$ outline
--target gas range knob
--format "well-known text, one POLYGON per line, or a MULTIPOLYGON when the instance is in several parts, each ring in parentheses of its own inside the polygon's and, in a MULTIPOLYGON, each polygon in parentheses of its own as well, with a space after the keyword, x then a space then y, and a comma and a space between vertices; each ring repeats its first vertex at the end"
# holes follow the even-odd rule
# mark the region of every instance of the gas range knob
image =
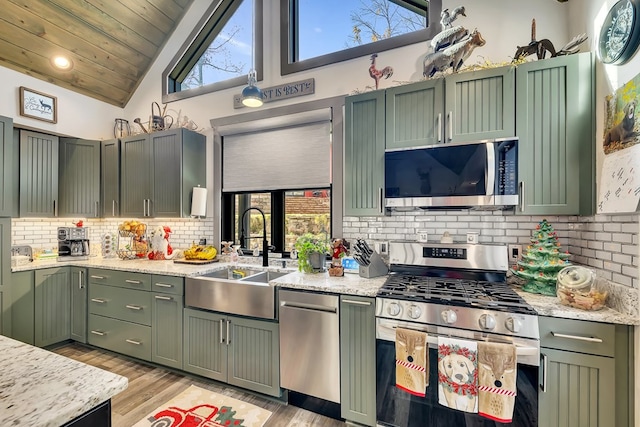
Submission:
POLYGON ((447 324, 454 324, 457 320, 457 315, 455 311, 449 309, 447 310, 442 311, 441 316, 442 320, 447 324))
POLYGON ((479 321, 479 325, 482 329, 487 330, 493 330, 496 326, 496 321, 494 317, 492 315, 488 314, 484 314, 480 316, 479 321))
POLYGON ((408 309, 408 316, 413 319, 417 319, 421 317, 422 311, 417 305, 410 305, 408 309))
POLYGON ((399 304, 395 302, 391 302, 387 307, 387 313, 391 316, 397 316, 400 314, 401 310, 401 308, 399 304))
POLYGON ((514 333, 519 333, 521 330, 523 325, 521 320, 514 317, 510 317, 506 319, 505 323, 505 327, 510 331, 514 333))

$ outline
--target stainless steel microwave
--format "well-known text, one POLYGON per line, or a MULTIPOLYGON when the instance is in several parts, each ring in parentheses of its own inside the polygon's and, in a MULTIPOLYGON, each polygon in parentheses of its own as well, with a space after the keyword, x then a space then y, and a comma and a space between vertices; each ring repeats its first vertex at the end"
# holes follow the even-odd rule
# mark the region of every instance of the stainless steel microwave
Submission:
POLYGON ((469 143, 454 143, 407 149, 385 151, 385 206, 392 209, 397 208, 472 208, 495 209, 507 208, 518 204, 518 138, 507 138, 469 143))

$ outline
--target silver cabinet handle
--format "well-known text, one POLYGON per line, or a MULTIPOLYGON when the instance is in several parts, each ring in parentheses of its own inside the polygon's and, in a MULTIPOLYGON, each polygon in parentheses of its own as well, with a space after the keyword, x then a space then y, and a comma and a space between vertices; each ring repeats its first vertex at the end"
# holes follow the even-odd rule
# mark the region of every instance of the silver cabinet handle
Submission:
POLYGON ((223 324, 224 320, 222 319, 220 319, 219 322, 219 328, 220 340, 220 344, 224 344, 225 341, 223 335, 223 324))
POLYGON ((131 284, 141 284, 141 281, 133 280, 126 279, 125 282, 131 284))
POLYGON ((542 362, 542 381, 540 385, 541 391, 545 393, 546 393, 547 385, 548 362, 548 356, 545 354, 541 354, 542 362))
POLYGON ((96 303, 103 304, 107 302, 106 300, 97 298, 92 298, 91 301, 96 303))
POLYGON ((57 200, 54 199, 53 202, 53 213, 54 217, 56 217, 58 216, 57 209, 57 200))
POLYGON ((79 276, 78 287, 79 289, 83 289, 83 273, 85 273, 81 270, 79 270, 79 273, 78 278, 79 276))
POLYGON ((95 335, 101 336, 105 336, 106 334, 106 333, 101 331, 95 330, 91 330, 91 333, 95 335))
POLYGON ((520 181, 519 183, 520 191, 520 211, 523 212, 525 211, 525 186, 524 181, 520 181))
POLYGON ((165 300, 169 301, 173 300, 173 298, 165 296, 156 295, 155 298, 156 299, 161 300, 165 300))
POLYGON ((371 306, 371 302, 360 301, 345 299, 343 299, 342 302, 349 304, 365 306, 371 306))
POLYGON ((125 305, 126 308, 134 310, 139 310, 137 311, 144 309, 140 306, 127 304, 128 305, 125 305))
POLYGON ((98 213, 99 207, 99 203, 97 200, 95 203, 95 216, 96 218, 99 217, 99 211, 98 213))
POLYGON ((143 199, 143 217, 144 217, 148 216, 146 214, 146 199, 143 199))
POLYGON ((112 215, 113 217, 117 216, 115 214, 115 200, 112 200, 112 215))
POLYGON ((437 133, 436 138, 438 143, 440 143, 442 140, 442 113, 438 113, 437 118, 437 133))
POLYGON ((230 322, 228 319, 226 322, 226 331, 227 345, 229 345, 231 344, 230 327, 230 322))
POLYGON ((562 338, 575 340, 591 342, 596 343, 601 343, 604 341, 601 339, 596 337, 592 337, 573 335, 551 332, 552 335, 557 338, 562 338))
POLYGON ((93 275, 89 276, 94 279, 98 279, 102 280, 106 278, 102 276, 93 275))
POLYGON ((138 341, 130 339, 125 339, 125 342, 136 345, 142 345, 142 342, 140 341, 138 341))
POLYGON ((452 111, 449 111, 448 113, 448 117, 449 133, 447 136, 447 140, 450 141, 452 141, 453 133, 453 115, 452 111))
POLYGON ((157 283, 156 284, 155 282, 155 286, 161 287, 164 288, 172 288, 175 287, 171 284, 157 283))

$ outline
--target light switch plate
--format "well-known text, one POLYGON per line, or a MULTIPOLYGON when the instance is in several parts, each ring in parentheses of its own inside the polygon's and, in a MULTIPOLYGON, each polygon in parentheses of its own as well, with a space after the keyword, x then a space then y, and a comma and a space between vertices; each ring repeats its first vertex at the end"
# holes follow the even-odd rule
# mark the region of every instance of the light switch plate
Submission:
POLYGON ((522 257, 522 245, 508 245, 508 252, 509 260, 515 262, 515 261, 519 261, 522 257))
POLYGON ((389 252, 388 246, 388 242, 386 241, 381 241, 379 242, 374 242, 374 248, 376 252, 380 255, 388 255, 388 250, 389 252))

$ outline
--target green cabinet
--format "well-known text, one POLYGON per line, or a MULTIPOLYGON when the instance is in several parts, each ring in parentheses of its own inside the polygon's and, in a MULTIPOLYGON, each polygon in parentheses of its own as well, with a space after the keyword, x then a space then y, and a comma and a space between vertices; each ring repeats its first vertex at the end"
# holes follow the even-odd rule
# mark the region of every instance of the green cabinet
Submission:
POLYGON ((20 207, 20 217, 53 217, 58 216, 58 171, 59 137, 25 130, 20 130, 20 197, 19 201, 20 207))
POLYGON ((375 91, 346 98, 345 113, 345 152, 344 161, 345 165, 344 190, 344 215, 351 216, 384 215, 384 161, 385 139, 385 91, 375 91))
POLYGON ((11 287, 10 291, 11 297, 11 308, 10 312, 11 320, 11 331, 9 336, 15 339, 31 345, 35 345, 34 333, 35 305, 34 307, 35 295, 34 285, 35 287, 34 271, 24 271, 11 273, 11 287))
POLYGON ((85 268, 75 267, 70 267, 71 307, 70 316, 70 337, 74 340, 83 343, 87 343, 87 315, 88 311, 87 304, 87 273, 85 268))
POLYGON ((625 427, 633 424, 633 348, 630 328, 626 326, 574 320, 540 317, 541 353, 541 388, 539 396, 539 424, 550 427, 583 426, 607 426, 625 427))
POLYGON ((83 217, 96 218, 100 216, 100 166, 100 142, 71 138, 59 138, 59 217, 83 217))
POLYGON ((185 308, 184 313, 184 370, 209 378, 235 385, 265 394, 279 397, 281 393, 279 378, 279 331, 278 324, 274 322, 244 318, 185 308))
POLYGON ((206 147, 204 135, 181 128, 123 138, 121 142, 121 155, 120 159, 121 175, 120 197, 121 207, 120 214, 124 216, 145 217, 173 217, 190 216, 191 190, 198 185, 206 186, 206 147))
POLYGON ((7 217, 0 217, 0 334, 10 336, 12 320, 11 317, 11 266, 10 262, 11 254, 11 218, 7 217))
POLYGON ((593 60, 590 52, 524 63, 516 68, 517 111, 516 130, 520 139, 518 174, 521 203, 515 213, 530 215, 592 215, 595 208, 595 197, 594 94, 593 60))
POLYGON ((13 200, 14 196, 13 192, 14 186, 14 145, 13 122, 11 118, 0 116, 0 177, 2 180, 2 185, 0 189, 0 217, 10 217, 13 213, 13 200))
POLYGON ((152 275, 152 289, 161 289, 161 292, 152 292, 152 350, 151 361, 178 369, 183 369, 183 316, 184 298, 182 292, 184 279, 180 277, 152 275))
POLYGON ((101 199, 102 215, 106 218, 119 217, 120 211, 120 142, 118 139, 101 141, 101 176, 100 180, 101 190, 101 199))
POLYGON ((347 420, 370 426, 376 426, 376 365, 375 322, 375 298, 342 295, 340 299, 340 325, 341 417, 347 420))
POLYGON ((71 311, 71 291, 69 271, 67 267, 54 268, 38 270, 35 271, 35 300, 34 323, 34 345, 42 347, 70 339, 71 311))

